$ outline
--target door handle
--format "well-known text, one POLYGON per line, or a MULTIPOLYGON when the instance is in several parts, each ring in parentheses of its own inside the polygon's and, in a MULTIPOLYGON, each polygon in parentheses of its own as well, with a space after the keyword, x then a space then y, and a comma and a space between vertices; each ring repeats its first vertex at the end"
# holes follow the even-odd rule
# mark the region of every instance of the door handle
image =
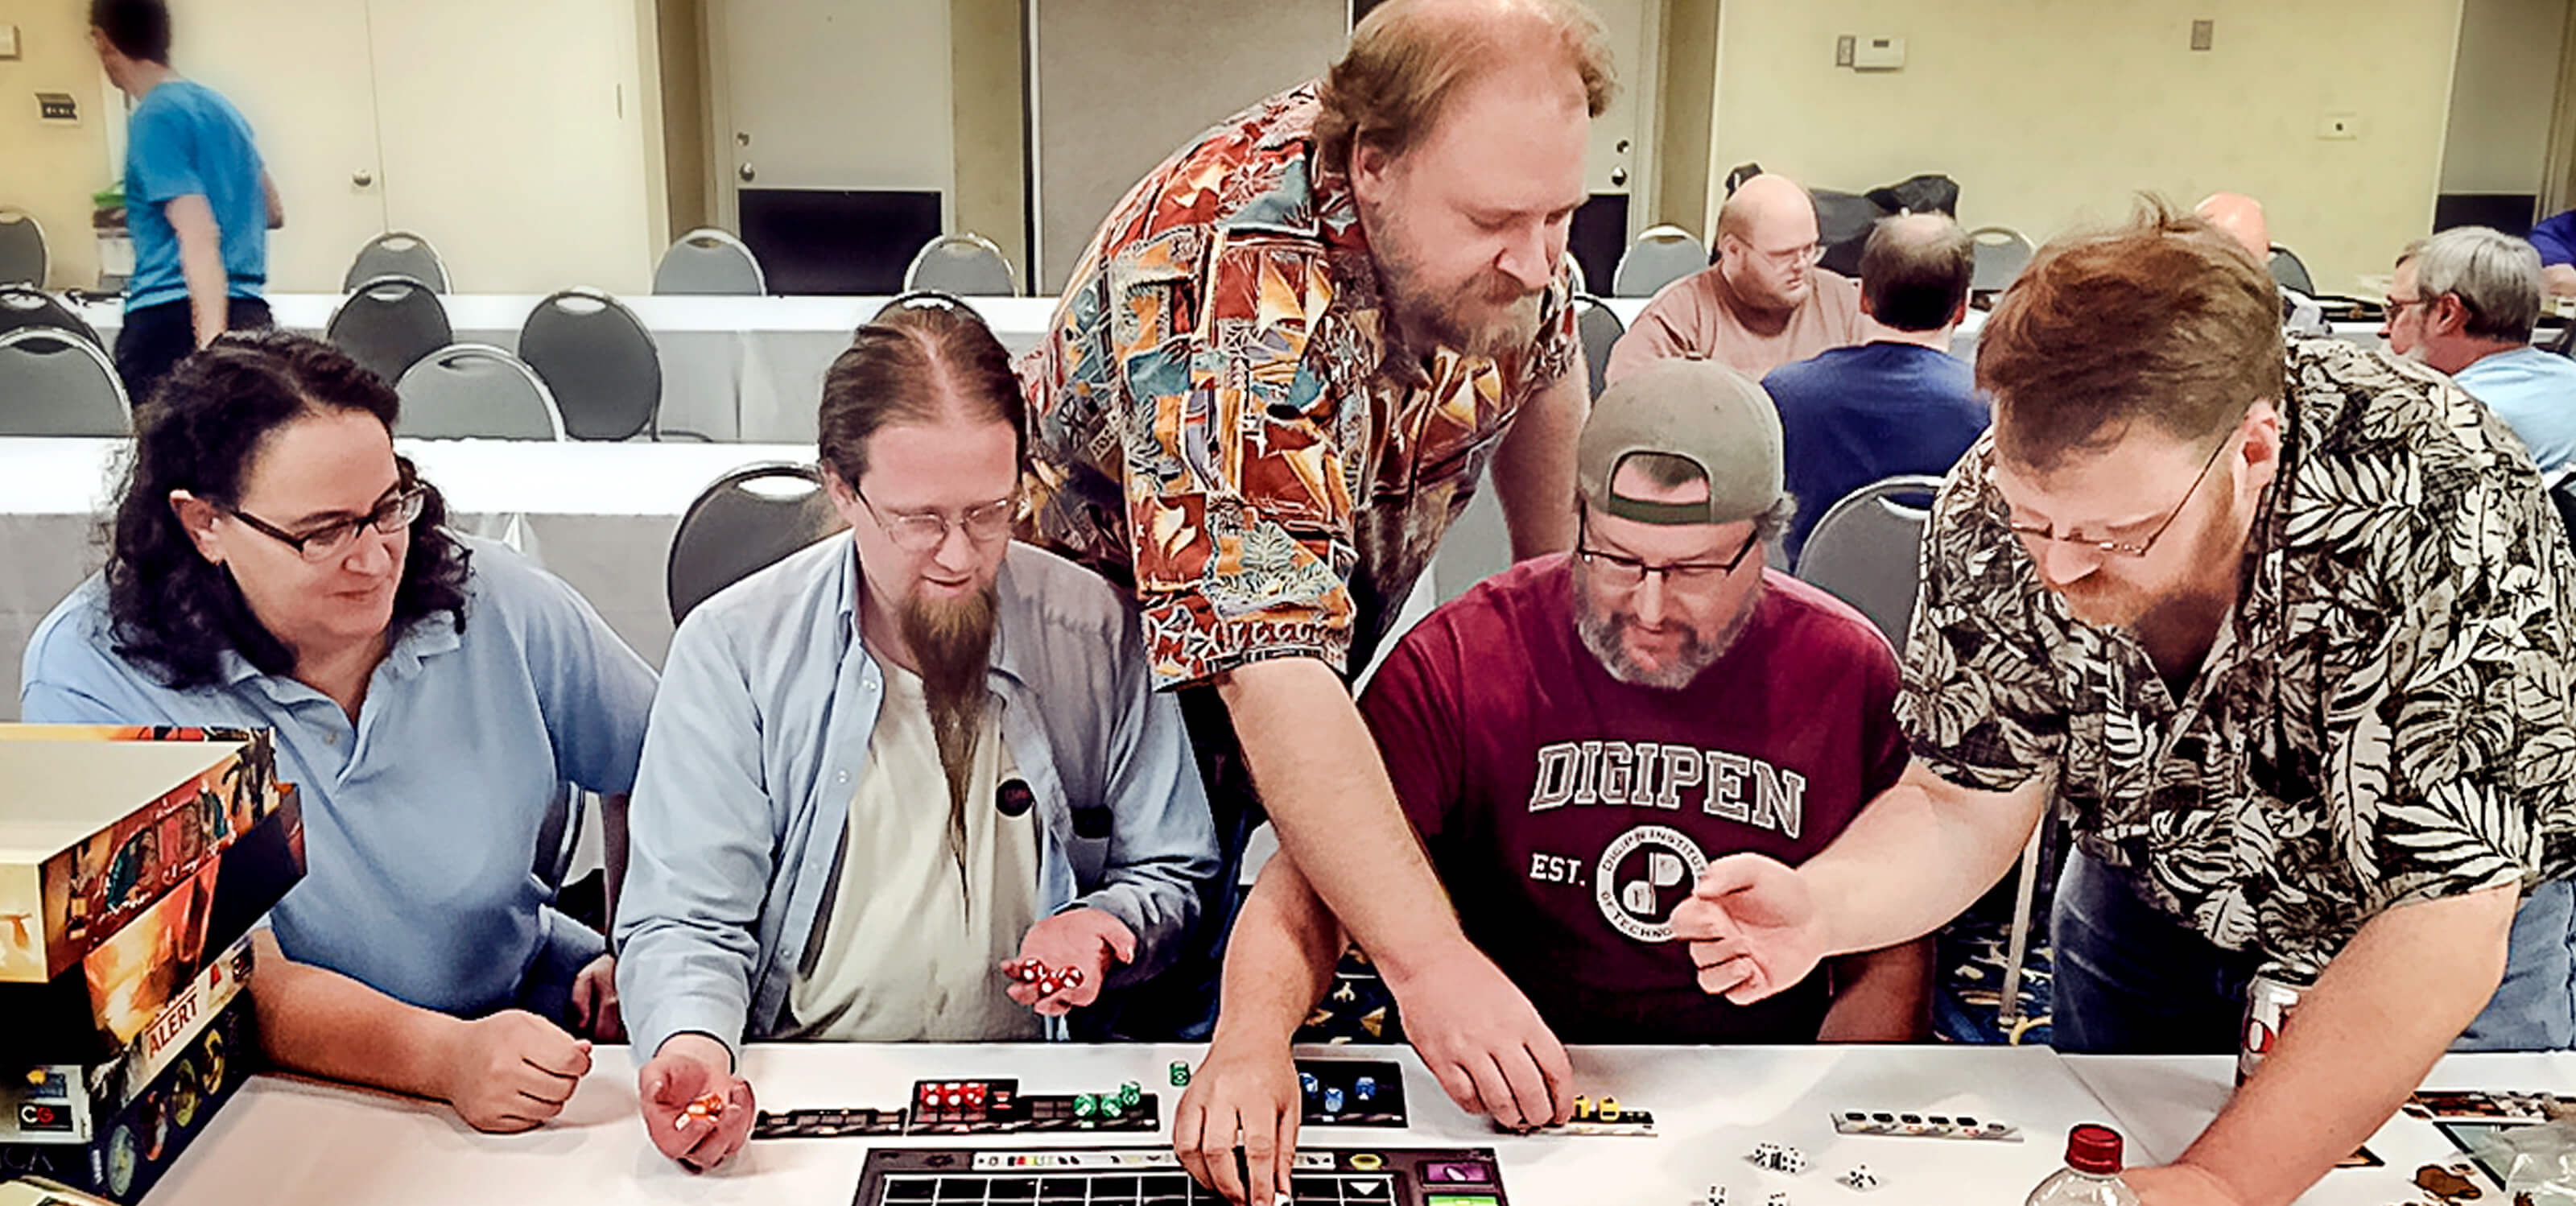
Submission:
POLYGON ((751 163, 745 162, 737 169, 740 180, 747 183, 755 180, 756 174, 754 167, 751 163))

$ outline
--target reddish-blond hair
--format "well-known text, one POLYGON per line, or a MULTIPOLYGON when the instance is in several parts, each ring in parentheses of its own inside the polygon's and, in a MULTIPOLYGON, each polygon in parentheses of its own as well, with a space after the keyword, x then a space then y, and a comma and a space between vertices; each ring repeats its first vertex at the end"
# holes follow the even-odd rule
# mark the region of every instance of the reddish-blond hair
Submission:
POLYGON ((1581 78, 1588 115, 1598 118, 1616 93, 1615 68, 1604 29, 1595 15, 1574 0, 1511 0, 1509 15, 1465 16, 1439 0, 1393 0, 1372 11, 1354 30, 1347 50, 1322 80, 1315 136, 1321 162, 1345 168, 1355 147, 1366 146, 1399 157, 1432 127, 1460 88, 1503 64, 1523 65, 1531 47, 1554 48, 1581 78))

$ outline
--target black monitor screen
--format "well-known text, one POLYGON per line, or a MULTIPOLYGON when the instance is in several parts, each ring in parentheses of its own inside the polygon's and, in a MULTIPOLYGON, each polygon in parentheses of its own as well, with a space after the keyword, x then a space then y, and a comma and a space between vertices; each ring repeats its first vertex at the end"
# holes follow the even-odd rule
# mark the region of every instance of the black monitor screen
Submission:
POLYGON ((900 292, 905 270, 918 250, 942 233, 941 195, 935 191, 744 189, 739 192, 740 234, 761 262, 770 293, 793 295, 882 295, 900 292))

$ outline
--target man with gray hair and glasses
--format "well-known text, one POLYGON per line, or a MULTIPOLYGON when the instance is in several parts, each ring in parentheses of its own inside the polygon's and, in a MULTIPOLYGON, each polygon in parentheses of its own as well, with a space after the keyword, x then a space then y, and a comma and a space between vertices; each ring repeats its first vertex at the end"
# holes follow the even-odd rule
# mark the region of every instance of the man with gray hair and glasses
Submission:
POLYGON ((2461 387, 2485 404, 2525 443, 2545 480, 2553 484, 2576 468, 2576 361, 2531 346, 2530 338, 2543 304, 2541 257, 2531 243, 2484 226, 2454 228, 2410 245, 2397 259, 2382 334, 2394 352, 2451 375, 2461 387))

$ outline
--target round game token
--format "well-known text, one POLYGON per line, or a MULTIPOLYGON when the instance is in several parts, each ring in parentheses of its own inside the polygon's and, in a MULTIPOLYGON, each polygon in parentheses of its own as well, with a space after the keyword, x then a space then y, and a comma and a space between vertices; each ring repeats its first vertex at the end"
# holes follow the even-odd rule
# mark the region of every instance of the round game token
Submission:
POLYGON ((1320 1082, 1316 1075, 1310 1072, 1299 1072, 1299 1082, 1303 1093, 1307 1096, 1315 1096, 1321 1092, 1320 1082))

